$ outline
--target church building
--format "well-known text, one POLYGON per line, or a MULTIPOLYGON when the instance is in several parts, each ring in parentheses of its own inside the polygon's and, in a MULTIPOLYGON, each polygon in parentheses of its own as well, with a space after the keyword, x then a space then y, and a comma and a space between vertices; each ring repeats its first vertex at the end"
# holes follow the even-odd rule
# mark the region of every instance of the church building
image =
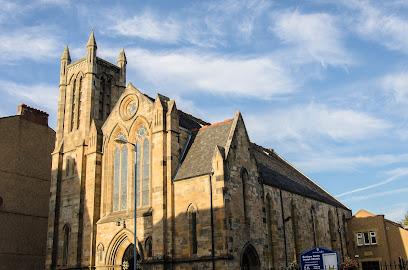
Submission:
POLYGON ((124 50, 121 51, 116 65, 97 57, 97 46, 93 31, 86 46, 86 57, 72 63, 67 45, 61 58, 58 112, 55 148, 52 154, 52 169, 46 257, 46 269, 134 269, 134 249, 138 249, 136 269, 282 269, 295 260, 299 262, 299 254, 318 246, 338 251, 340 261, 347 254, 344 227, 345 219, 351 217, 351 210, 272 150, 252 143, 246 129, 243 117, 239 111, 229 119, 212 124, 177 109, 176 101, 160 94, 153 98, 142 93, 130 83, 126 84, 126 69, 127 61, 124 50), (118 144, 118 139, 130 142, 126 144, 118 144), (134 235, 135 224, 138 231, 134 235))

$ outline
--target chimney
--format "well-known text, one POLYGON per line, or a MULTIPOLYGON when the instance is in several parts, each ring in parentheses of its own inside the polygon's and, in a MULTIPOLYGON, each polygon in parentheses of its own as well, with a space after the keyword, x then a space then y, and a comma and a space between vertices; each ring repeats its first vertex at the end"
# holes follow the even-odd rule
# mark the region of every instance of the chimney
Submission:
POLYGON ((18 106, 18 110, 17 115, 21 115, 19 116, 24 119, 41 125, 48 126, 48 116, 49 116, 46 112, 38 110, 34 108, 28 106, 22 103, 22 104, 18 106))

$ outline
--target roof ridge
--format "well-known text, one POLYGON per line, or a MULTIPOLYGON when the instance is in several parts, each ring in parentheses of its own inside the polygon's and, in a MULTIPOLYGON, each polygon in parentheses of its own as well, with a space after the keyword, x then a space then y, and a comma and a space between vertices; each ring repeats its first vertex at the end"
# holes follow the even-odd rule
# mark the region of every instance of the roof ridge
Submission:
POLYGON ((185 115, 187 117, 194 121, 197 121, 200 125, 204 126, 211 125, 211 123, 205 121, 192 115, 193 114, 189 114, 179 109, 178 110, 178 111, 185 115))
POLYGON ((228 119, 223 120, 225 121, 213 123, 212 125, 208 125, 204 126, 199 129, 193 129, 192 131, 202 130, 213 127, 226 123, 233 120, 232 118, 228 119))

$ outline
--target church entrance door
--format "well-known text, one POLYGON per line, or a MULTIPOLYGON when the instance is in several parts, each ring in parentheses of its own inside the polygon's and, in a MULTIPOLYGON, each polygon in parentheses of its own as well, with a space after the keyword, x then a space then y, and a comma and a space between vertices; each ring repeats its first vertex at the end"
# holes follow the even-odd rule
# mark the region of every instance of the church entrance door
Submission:
POLYGON ((241 256, 241 270, 256 270, 260 269, 260 264, 258 255, 255 248, 252 245, 248 244, 244 249, 244 250, 241 256))
MULTIPOLYGON (((130 244, 126 249, 123 256, 122 261, 122 269, 125 270, 134 270, 134 245, 132 244, 130 244)), ((136 264, 137 268, 135 269, 142 269, 140 264, 140 260, 139 253, 138 251, 137 266, 136 264)))

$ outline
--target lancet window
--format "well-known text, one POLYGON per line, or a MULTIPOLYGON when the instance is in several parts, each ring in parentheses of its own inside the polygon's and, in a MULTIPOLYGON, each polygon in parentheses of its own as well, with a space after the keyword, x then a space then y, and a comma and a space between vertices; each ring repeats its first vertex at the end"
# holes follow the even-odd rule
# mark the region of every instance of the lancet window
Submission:
POLYGON ((128 165, 128 147, 125 145, 121 146, 117 145, 114 152, 113 177, 113 212, 125 210, 127 209, 127 181, 128 175, 127 171, 128 165))
POLYGON ((148 137, 148 133, 147 128, 142 124, 138 130, 137 129, 136 136, 136 180, 137 190, 136 194, 137 200, 137 206, 145 206, 149 205, 150 197, 149 199, 150 189, 150 145, 148 137))

